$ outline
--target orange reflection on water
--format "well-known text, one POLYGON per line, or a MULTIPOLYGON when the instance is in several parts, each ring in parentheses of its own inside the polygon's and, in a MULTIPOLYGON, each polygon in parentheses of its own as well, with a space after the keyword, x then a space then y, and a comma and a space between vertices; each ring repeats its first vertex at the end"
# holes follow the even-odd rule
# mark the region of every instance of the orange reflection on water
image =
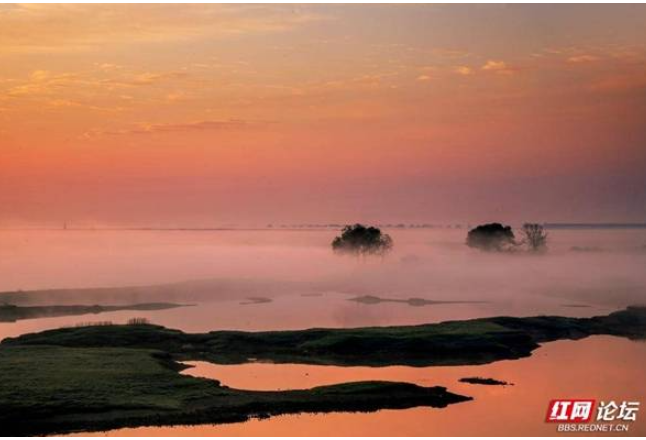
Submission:
MULTIPOLYGON (((556 426, 544 422, 548 401, 555 398, 594 398, 598 400, 642 400, 646 394, 646 383, 643 367, 646 363, 646 344, 608 336, 598 336, 579 341, 561 341, 547 344, 528 358, 514 361, 504 361, 482 366, 414 368, 397 366, 380 368, 258 364, 224 366, 195 363, 197 367, 184 371, 189 374, 216 378, 227 386, 246 389, 273 389, 306 388, 320 385, 359 380, 384 380, 413 382, 424 386, 441 385, 456 393, 472 396, 475 400, 441 409, 417 408, 406 410, 387 410, 365 414, 343 413, 290 415, 233 424, 172 427, 148 427, 116 430, 94 435, 145 436, 377 436, 494 435, 557 435, 556 426), (458 379, 469 376, 491 377, 511 382, 513 386, 483 386, 458 383, 458 379)), ((630 424, 630 435, 646 435, 646 414, 637 414, 637 421, 630 424)))

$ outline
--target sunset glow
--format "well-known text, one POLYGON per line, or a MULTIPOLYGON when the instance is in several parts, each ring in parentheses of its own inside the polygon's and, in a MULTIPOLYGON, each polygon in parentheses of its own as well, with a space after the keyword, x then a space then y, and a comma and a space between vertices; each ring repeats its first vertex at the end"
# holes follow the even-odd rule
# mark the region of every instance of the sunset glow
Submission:
POLYGON ((645 6, 363 5, 0 5, 0 227, 59 225, 66 221, 81 226, 203 226, 355 221, 402 222, 552 221, 637 222, 646 219, 646 10, 645 6))

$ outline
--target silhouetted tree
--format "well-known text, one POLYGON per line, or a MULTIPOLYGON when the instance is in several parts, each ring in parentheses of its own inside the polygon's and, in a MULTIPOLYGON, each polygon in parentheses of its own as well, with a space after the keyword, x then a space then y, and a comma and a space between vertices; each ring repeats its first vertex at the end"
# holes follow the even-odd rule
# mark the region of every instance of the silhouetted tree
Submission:
POLYGON ((376 255, 383 256, 391 250, 393 246, 393 242, 389 235, 382 233, 379 228, 357 224, 345 226, 341 235, 336 237, 332 243, 332 247, 335 252, 353 254, 359 256, 376 255))
POLYGON ((547 247, 547 233, 542 225, 538 224, 531 223, 527 223, 522 226, 522 231, 524 235, 524 242, 527 243, 529 250, 533 252, 538 252, 545 251, 547 247))
POLYGON ((480 225, 468 232, 466 244, 470 247, 486 251, 502 251, 509 250, 516 244, 514 235, 511 227, 503 225, 499 223, 489 223, 491 224, 480 225))

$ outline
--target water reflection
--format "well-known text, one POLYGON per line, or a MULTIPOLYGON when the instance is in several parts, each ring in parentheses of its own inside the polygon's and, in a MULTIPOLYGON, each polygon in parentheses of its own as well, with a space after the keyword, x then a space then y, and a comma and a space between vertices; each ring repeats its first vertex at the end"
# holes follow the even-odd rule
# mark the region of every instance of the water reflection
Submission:
POLYGON ((387 303, 368 305, 351 301, 352 295, 329 292, 317 297, 305 297, 295 294, 278 297, 269 302, 261 302, 250 304, 248 300, 231 300, 203 303, 191 307, 154 311, 121 311, 87 315, 23 320, 12 323, 0 323, 0 338, 17 336, 22 334, 75 325, 85 322, 102 321, 111 321, 115 323, 125 323, 132 318, 145 317, 152 323, 189 332, 206 332, 214 330, 247 330, 251 331, 274 330, 296 330, 314 327, 325 327, 332 328, 399 325, 414 325, 458 319, 468 319, 504 315, 517 315, 524 316, 542 313, 577 317, 601 315, 617 310, 614 306, 593 306, 582 308, 568 307, 561 299, 539 296, 528 296, 523 303, 500 301, 481 303, 438 304, 421 307, 414 307, 400 303, 387 303))
MULTIPOLYGON (((646 230, 550 231, 549 253, 544 256, 482 254, 464 246, 466 230, 395 230, 387 231, 395 241, 395 252, 384 260, 363 262, 334 255, 328 246, 336 231, 0 231, 0 291, 63 288, 112 287, 172 283, 194 279, 227 280, 195 295, 191 288, 177 290, 171 298, 157 297, 152 300, 198 304, 194 307, 151 312, 129 311, 28 320, 0 324, 0 338, 97 320, 121 323, 140 315, 157 324, 194 333, 222 329, 259 330, 405 325, 503 315, 524 316, 547 314, 570 316, 602 315, 632 304, 646 304, 646 230), (349 299, 368 295, 392 300, 366 305, 349 299), (464 301, 412 307, 407 301, 412 298, 443 302, 464 301)), ((645 345, 609 337, 594 337, 579 342, 563 341, 548 344, 528 359, 499 362, 482 367, 386 368, 346 368, 279 365, 214 366, 201 364, 186 373, 211 375, 229 386, 253 389, 305 388, 322 384, 365 379, 399 380, 427 385, 443 385, 456 392, 474 396, 477 400, 443 409, 417 409, 361 414, 294 415, 230 425, 163 428, 145 428, 114 431, 111 435, 521 435, 555 435, 554 426, 542 423, 548 399, 559 397, 587 397, 640 400, 646 394, 643 367, 646 363, 645 345), (489 387, 458 383, 459 377, 488 376, 514 383, 512 387, 489 387)), ((66 304, 97 304, 108 300, 76 291, 66 304)), ((152 301, 126 294, 109 300, 123 304, 152 301)), ((630 434, 645 435, 642 413, 630 434)), ((35 301, 52 304, 51 292, 45 292, 35 301)))
MULTIPOLYGON (((407 410, 387 410, 366 414, 339 413, 314 415, 308 414, 281 416, 265 420, 253 420, 238 424, 183 427, 150 427, 116 430, 93 435, 124 436, 371 436, 423 436, 464 435, 496 436, 503 435, 556 435, 555 425, 544 423, 548 401, 554 398, 591 398, 613 400, 642 400, 646 394, 643 367, 646 363, 646 344, 608 336, 597 336, 578 341, 560 341, 547 344, 528 358, 512 361, 502 361, 483 366, 415 368, 411 367, 388 367, 378 368, 293 365, 251 364, 236 366, 217 366, 200 363, 185 373, 216 378, 231 387, 254 389, 303 388, 346 381, 374 379, 412 382, 427 386, 442 385, 457 393, 473 396, 475 400, 440 409, 418 408, 407 410), (514 386, 488 386, 459 383, 459 379, 468 376, 491 377, 511 382, 514 386)), ((638 436, 646 435, 646 415, 642 412, 632 424, 628 434, 638 436)))

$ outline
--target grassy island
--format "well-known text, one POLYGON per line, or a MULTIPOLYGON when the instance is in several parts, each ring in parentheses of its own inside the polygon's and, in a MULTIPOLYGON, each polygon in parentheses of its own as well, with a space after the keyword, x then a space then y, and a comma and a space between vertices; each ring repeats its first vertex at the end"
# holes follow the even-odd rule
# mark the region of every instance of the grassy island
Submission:
POLYGON ((608 315, 589 318, 573 318, 550 316, 522 318, 498 317, 413 326, 261 332, 218 331, 201 334, 190 334, 149 324, 94 326, 58 329, 6 339, 0 345, 0 425, 3 435, 29 435, 105 429, 129 426, 209 423, 241 421, 250 417, 303 412, 364 411, 421 406, 441 407, 470 399, 450 392, 442 387, 422 387, 412 384, 384 382, 361 382, 289 391, 252 391, 231 389, 211 380, 180 375, 181 360, 203 360, 221 363, 243 363, 252 358, 277 362, 346 365, 410 365, 417 366, 481 364, 503 359, 514 359, 527 356, 542 343, 562 339, 578 339, 597 334, 612 335, 636 339, 646 336, 646 307, 631 307, 608 315))

